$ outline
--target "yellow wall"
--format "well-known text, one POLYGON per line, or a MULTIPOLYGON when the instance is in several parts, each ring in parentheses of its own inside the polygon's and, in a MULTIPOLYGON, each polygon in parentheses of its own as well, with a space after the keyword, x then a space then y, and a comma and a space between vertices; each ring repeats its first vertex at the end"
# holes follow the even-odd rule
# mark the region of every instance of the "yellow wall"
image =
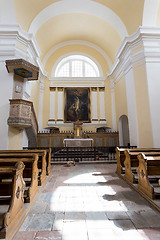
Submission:
POLYGON ((151 124, 150 113, 148 97, 148 90, 147 86, 146 71, 145 66, 144 64, 137 67, 134 70, 135 94, 136 94, 136 98, 137 118, 138 122, 139 140, 139 147, 149 147, 153 146, 152 133, 151 124))
POLYGON ((33 102, 34 109, 36 114, 37 119, 38 119, 39 107, 39 92, 40 94, 39 87, 39 82, 37 81, 32 81, 31 96, 29 100, 33 102))
MULTIPOLYGON (((62 56, 69 53, 75 52, 85 53, 95 58, 99 63, 100 64, 103 71, 103 75, 104 75, 109 71, 109 67, 104 57, 96 50, 90 47, 81 45, 68 45, 70 46, 65 46, 60 48, 53 53, 48 60, 46 66, 45 65, 45 69, 48 73, 50 77, 51 75, 51 71, 55 62, 62 56)), ((42 58, 43 59, 44 55, 42 58)))
POLYGON ((9 131, 8 144, 8 149, 10 150, 14 150, 18 149, 17 150, 21 149, 22 135, 22 131, 18 130, 15 128, 9 127, 9 131))
MULTIPOLYGON (((127 29, 129 35, 134 33, 137 29, 138 27, 142 25, 143 12, 144 4, 144 0, 120 0, 116 1, 106 0, 99 0, 98 2, 106 6, 116 13, 118 15, 125 25, 125 26, 127 29)), ((97 0, 92 0, 95 1, 97 2, 97 0)))
MULTIPOLYGON (((49 74, 49 76, 51 76, 51 72, 54 64, 58 59, 60 57, 66 54, 74 52, 78 52, 85 53, 91 56, 97 60, 101 66, 102 68, 103 74, 105 77, 107 70, 108 72, 109 68, 106 61, 102 55, 94 49, 90 47, 86 46, 78 45, 74 45, 72 46, 66 46, 59 49, 52 54, 48 60, 46 64, 45 69, 49 74)), ((44 100, 43 105, 44 103, 43 112, 43 127, 47 127, 48 125, 49 116, 50 106, 50 88, 49 90, 50 84, 50 80, 46 78, 45 83, 44 100)), ((110 96, 110 92, 109 85, 106 81, 105 85, 106 89, 105 87, 106 94, 105 95, 106 99, 107 113, 107 122, 108 120, 111 125, 110 114, 110 107, 109 105, 111 101, 110 96)), ((90 129, 89 130, 89 131, 93 131, 96 129, 94 128, 90 129)), ((57 110, 57 108, 55 113, 56 115, 57 110)), ((62 127, 62 131, 64 130, 62 127)), ((69 130, 71 129, 67 129, 65 130, 69 130)), ((89 87, 92 87, 92 83, 91 86, 89 87)), ((83 85, 85 84, 84 82, 83 85)), ((87 84, 86 87, 88 86, 87 84)))
POLYGON ((49 90, 50 86, 50 82, 48 78, 46 78, 45 81, 44 95, 43 106, 43 128, 47 127, 48 125, 49 116, 50 106, 50 88, 49 90))
POLYGON ((116 112, 117 128, 118 130, 118 124, 119 118, 123 115, 129 116, 128 115, 127 104, 126 89, 125 76, 123 76, 115 85, 115 98, 116 112))
POLYGON ((106 114, 107 126, 111 128, 112 128, 112 116, 111 101, 111 95, 110 86, 110 82, 108 78, 105 80, 105 108, 106 114))
POLYGON ((43 9, 44 8, 53 3, 58 1, 60 0, 33 0, 35 1, 31 0, 24 1, 20 0, 14 0, 16 15, 16 21, 21 25, 22 29, 28 31, 29 28, 31 23, 36 16, 36 15, 40 13, 43 9))
POLYGON ((156 25, 159 26, 160 26, 160 2, 159 4, 159 8, 158 6, 157 14, 156 25))

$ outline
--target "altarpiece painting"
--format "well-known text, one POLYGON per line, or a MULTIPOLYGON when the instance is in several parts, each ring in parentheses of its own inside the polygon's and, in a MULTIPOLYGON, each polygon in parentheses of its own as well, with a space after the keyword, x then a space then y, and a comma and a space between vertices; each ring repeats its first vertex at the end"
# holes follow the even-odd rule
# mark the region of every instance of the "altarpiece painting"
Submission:
POLYGON ((88 88, 66 88, 65 91, 65 109, 64 114, 65 118, 65 122, 74 122, 78 121, 85 122, 90 122, 90 89, 88 88))

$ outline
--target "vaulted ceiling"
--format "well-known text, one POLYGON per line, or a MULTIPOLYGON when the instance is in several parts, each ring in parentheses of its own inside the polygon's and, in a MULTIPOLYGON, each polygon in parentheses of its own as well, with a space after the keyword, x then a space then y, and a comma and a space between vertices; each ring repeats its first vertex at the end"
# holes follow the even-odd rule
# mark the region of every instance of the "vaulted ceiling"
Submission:
POLYGON ((96 49, 97 53, 101 53, 104 58, 108 59, 108 65, 112 65, 115 60, 116 53, 125 37, 135 32, 139 26, 143 25, 145 0, 26 0, 14 0, 16 20, 21 26, 23 30, 33 33, 35 36, 41 52, 41 60, 46 63, 48 58, 57 50, 64 47, 66 42, 66 46, 74 45, 74 49, 78 52, 80 51, 80 46, 89 46, 87 47, 96 49), (76 44, 78 48, 75 48, 76 44))

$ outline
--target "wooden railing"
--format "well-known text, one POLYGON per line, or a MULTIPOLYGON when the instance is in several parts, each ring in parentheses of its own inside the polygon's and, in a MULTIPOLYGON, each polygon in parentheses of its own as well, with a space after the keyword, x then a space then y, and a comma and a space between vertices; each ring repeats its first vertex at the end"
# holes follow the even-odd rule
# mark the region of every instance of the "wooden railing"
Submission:
MULTIPOLYGON (((66 131, 62 133, 52 133, 48 132, 38 133, 38 147, 64 147, 64 139, 71 139, 74 137, 72 133, 70 132, 66 132, 66 131)), ((118 132, 114 132, 96 133, 91 132, 87 134, 86 133, 85 138, 92 138, 93 140, 93 145, 96 147, 107 147, 118 146, 119 144, 119 136, 118 132)))
POLYGON ((107 161, 109 160, 114 161, 116 160, 116 156, 115 147, 53 147, 52 150, 51 156, 51 160, 53 163, 56 162, 65 162, 69 161, 84 162, 95 162, 107 161))

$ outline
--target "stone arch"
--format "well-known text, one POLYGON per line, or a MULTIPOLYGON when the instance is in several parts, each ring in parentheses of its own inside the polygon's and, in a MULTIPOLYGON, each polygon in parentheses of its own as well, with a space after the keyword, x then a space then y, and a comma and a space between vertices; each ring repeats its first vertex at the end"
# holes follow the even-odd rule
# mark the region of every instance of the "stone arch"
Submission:
POLYGON ((126 115, 122 115, 119 119, 118 123, 119 131, 119 142, 120 146, 128 146, 126 145, 130 144, 129 131, 128 117, 126 115))

